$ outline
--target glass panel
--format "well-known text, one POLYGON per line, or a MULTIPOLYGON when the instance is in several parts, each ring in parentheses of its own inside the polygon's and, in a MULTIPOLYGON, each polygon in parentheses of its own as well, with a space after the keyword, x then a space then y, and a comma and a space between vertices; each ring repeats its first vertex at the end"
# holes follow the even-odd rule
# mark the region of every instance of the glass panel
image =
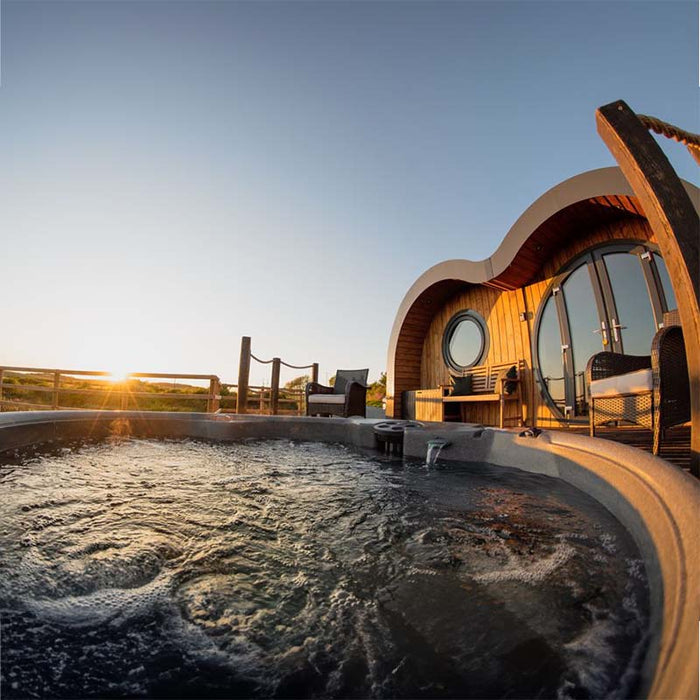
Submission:
POLYGON ((622 339, 622 351, 627 354, 638 355, 650 355, 651 342, 656 331, 656 327, 651 303, 640 263, 636 255, 627 253, 614 253, 603 256, 612 288, 618 316, 617 323, 624 327, 620 331, 622 339))
POLYGON ((458 323, 451 335, 449 342, 449 353, 454 363, 462 367, 466 367, 475 364, 480 358, 483 345, 483 338, 481 329, 477 323, 470 319, 464 319, 458 323))
POLYGON ((582 265, 569 276, 563 285, 564 297, 566 304, 572 347, 574 374, 575 400, 575 415, 588 415, 588 399, 585 372, 588 361, 591 356, 605 349, 602 344, 602 334, 595 332, 600 330, 601 326, 594 293, 587 265, 582 265))
POLYGON ((538 346, 539 366, 545 386, 548 391, 553 402, 563 413, 565 404, 565 386, 561 347, 562 341, 554 296, 550 296, 546 303, 540 322, 538 340, 538 346))
POLYGON ((677 304, 671 283, 669 274, 664 261, 660 255, 654 254, 654 259, 661 282, 666 300, 667 306, 666 310, 673 310, 677 308, 677 304))

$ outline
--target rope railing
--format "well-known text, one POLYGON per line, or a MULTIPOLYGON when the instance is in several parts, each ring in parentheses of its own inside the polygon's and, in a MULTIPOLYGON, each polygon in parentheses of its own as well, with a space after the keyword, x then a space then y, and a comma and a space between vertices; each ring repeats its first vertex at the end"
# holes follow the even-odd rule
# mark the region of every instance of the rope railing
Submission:
POLYGON ((289 364, 281 360, 280 361, 281 365, 283 365, 286 367, 293 369, 311 369, 316 365, 312 364, 303 366, 298 366, 289 364))
POLYGON ((696 134, 682 129, 655 117, 641 114, 637 114, 638 118, 646 128, 658 134, 674 140, 685 145, 693 158, 700 164, 700 134, 696 134))
POLYGON ((279 360, 279 363, 284 366, 291 369, 296 369, 300 370, 305 369, 312 369, 314 366, 314 364, 299 366, 290 364, 278 358, 273 358, 269 360, 263 360, 255 356, 251 351, 250 356, 251 358, 261 364, 271 364, 275 362, 275 360, 279 360))
MULTIPOLYGON (((311 381, 318 382, 318 362, 307 365, 295 365, 282 361, 278 356, 268 360, 264 360, 252 354, 250 337, 244 336, 241 343, 236 412, 240 414, 247 412, 248 402, 248 391, 253 387, 249 387, 250 363, 252 359, 263 365, 272 364, 272 373, 270 385, 270 413, 274 415, 278 412, 278 405, 280 401, 280 370, 282 365, 288 368, 298 370, 311 369, 311 381)), ((262 398, 259 405, 262 412, 262 398)))
POLYGON ((261 364, 270 364, 274 362, 274 358, 269 360, 262 360, 253 355, 251 351, 250 356, 250 357, 255 360, 261 364))

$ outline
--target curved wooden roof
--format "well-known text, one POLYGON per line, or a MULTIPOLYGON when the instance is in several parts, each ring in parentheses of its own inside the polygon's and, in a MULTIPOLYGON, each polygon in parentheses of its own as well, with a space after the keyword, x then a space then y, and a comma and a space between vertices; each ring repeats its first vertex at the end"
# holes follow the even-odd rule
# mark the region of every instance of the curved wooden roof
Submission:
MULTIPOLYGON (((388 351, 388 368, 393 368, 394 357, 417 352, 415 340, 424 336, 435 312, 446 299, 467 286, 477 284, 508 290, 520 288, 533 280, 542 265, 559 248, 565 245, 581 231, 601 224, 628 217, 646 218, 628 182, 619 167, 609 167, 582 173, 560 183, 538 198, 516 221, 492 256, 482 261, 448 260, 433 266, 420 276, 407 292, 398 309, 391 332, 388 351)), ((700 190, 693 185, 683 182, 696 206, 700 205, 700 190)))

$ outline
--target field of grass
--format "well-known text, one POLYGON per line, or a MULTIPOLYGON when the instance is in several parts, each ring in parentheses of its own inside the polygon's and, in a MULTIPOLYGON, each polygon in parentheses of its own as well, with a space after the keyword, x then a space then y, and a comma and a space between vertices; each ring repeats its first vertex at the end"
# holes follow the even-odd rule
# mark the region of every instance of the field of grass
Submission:
MULTIPOLYGON (((58 404, 60 408, 89 409, 120 409, 156 411, 187 411, 206 412, 208 388, 172 382, 151 382, 140 379, 131 379, 123 382, 62 375, 59 387, 58 404), (173 398, 164 398, 157 395, 166 393, 175 394, 173 398), (203 394, 202 398, 197 398, 197 394, 203 394)), ((6 371, 3 376, 2 411, 52 408, 54 396, 54 375, 47 373, 22 373, 6 371)), ((236 396, 227 393, 221 403, 221 407, 235 407, 236 396)))

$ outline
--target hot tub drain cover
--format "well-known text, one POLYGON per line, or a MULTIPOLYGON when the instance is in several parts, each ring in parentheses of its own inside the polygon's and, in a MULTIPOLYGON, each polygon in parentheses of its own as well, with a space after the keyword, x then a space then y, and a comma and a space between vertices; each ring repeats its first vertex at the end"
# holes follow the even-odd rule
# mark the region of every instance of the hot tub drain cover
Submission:
POLYGON ((404 433, 406 428, 418 428, 424 426, 420 423, 415 421, 405 420, 390 420, 377 423, 373 428, 374 433, 379 448, 387 453, 402 454, 404 433))

